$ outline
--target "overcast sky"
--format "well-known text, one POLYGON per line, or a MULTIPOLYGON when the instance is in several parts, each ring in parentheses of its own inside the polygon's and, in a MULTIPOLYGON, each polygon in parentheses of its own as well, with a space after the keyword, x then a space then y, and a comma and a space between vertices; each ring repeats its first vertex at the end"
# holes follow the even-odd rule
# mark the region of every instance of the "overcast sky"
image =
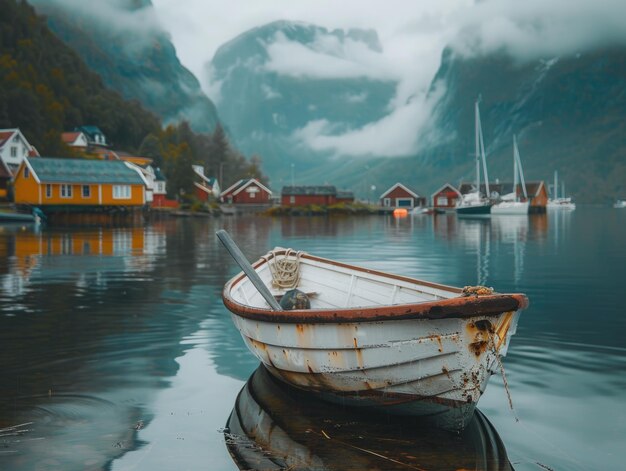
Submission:
MULTIPOLYGON (((396 99, 390 105, 389 115, 382 120, 337 137, 326 132, 334 123, 313 122, 299 134, 311 147, 334 150, 342 154, 360 155, 364 149, 373 150, 370 143, 377 143, 381 149, 395 148, 399 155, 409 155, 417 150, 417 136, 415 130, 428 120, 431 103, 423 101, 423 94, 437 70, 443 48, 447 44, 454 44, 457 50, 468 55, 504 50, 520 60, 548 58, 567 53, 579 52, 607 41, 626 43, 626 0, 451 0, 166 0, 152 0, 160 23, 171 35, 181 62, 196 75, 211 98, 219 104, 218 87, 212 87, 207 81, 204 67, 219 46, 250 29, 280 19, 307 22, 330 29, 341 28, 372 28, 376 30, 383 48, 378 68, 365 55, 349 57, 349 51, 343 51, 352 64, 338 64, 337 74, 358 68, 371 71, 372 78, 380 78, 381 73, 389 73, 398 83, 396 99)), ((308 65, 293 62, 294 54, 287 54, 281 62, 277 54, 273 64, 281 64, 286 73, 290 66, 303 68, 308 65)), ((294 45, 282 44, 282 49, 287 53, 294 45)))

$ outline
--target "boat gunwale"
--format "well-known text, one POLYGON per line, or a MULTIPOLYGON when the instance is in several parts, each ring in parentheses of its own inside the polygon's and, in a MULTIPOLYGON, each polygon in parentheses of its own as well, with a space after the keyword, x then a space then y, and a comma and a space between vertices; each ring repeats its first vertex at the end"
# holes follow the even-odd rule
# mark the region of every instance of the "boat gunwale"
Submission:
MULTIPOLYGON (((244 273, 240 272, 228 281, 224 287, 222 295, 224 304, 233 314, 247 319, 278 323, 296 324, 305 323, 332 323, 376 322, 394 320, 464 318, 479 316, 498 316, 504 313, 525 309, 528 305, 528 298, 523 294, 496 294, 481 296, 456 297, 445 299, 405 304, 338 308, 334 309, 316 309, 275 311, 270 308, 261 308, 239 303, 231 297, 231 291, 247 277, 244 273)), ((403 281, 460 294, 463 289, 365 268, 315 256, 303 252, 300 257, 368 274, 403 281)), ((274 258, 270 255, 278 255, 286 253, 288 249, 279 249, 261 258, 252 265, 256 269, 274 258)))

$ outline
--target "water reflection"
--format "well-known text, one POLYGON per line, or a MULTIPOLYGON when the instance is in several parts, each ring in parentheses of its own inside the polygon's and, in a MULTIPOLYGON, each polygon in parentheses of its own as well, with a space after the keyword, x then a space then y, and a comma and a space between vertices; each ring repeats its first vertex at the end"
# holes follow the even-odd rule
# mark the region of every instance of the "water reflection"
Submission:
POLYGON ((316 401, 305 394, 287 387, 272 378, 264 367, 260 366, 253 374, 239 394, 225 430, 225 440, 232 457, 239 469, 287 470, 325 470, 426 469, 430 471, 458 469, 511 470, 504 446, 496 431, 486 418, 478 411, 462 435, 451 434, 429 428, 422 428, 415 420, 384 416, 364 416, 339 407, 316 401))

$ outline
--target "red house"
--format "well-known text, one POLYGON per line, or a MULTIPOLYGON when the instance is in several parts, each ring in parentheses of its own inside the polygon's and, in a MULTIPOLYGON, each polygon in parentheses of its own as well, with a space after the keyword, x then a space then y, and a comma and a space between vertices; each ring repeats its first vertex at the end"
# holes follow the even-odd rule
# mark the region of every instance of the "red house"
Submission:
POLYGON ((447 211, 452 211, 456 206, 458 201, 462 196, 460 192, 454 187, 451 184, 447 183, 431 195, 431 199, 433 208, 442 210, 447 211))
POLYGON ((272 192, 257 180, 253 178, 249 179, 244 179, 240 180, 222 192, 219 199, 224 203, 233 204, 246 204, 253 205, 264 204, 266 205, 271 203, 272 192))
POLYGON ((382 207, 405 208, 411 208, 421 206, 425 206, 426 202, 425 198, 420 196, 415 192, 400 183, 397 183, 380 196, 380 203, 382 207))
POLYGON ((208 177, 204 174, 204 167, 197 165, 192 165, 192 169, 196 177, 196 181, 194 181, 195 191, 195 196, 201 201, 206 203, 212 198, 218 198, 220 194, 220 188, 216 178, 208 177))
POLYGON ((313 205, 328 206, 337 203, 337 191, 335 186, 329 185, 322 185, 318 186, 286 186, 281 189, 281 205, 286 206, 302 206, 313 205))

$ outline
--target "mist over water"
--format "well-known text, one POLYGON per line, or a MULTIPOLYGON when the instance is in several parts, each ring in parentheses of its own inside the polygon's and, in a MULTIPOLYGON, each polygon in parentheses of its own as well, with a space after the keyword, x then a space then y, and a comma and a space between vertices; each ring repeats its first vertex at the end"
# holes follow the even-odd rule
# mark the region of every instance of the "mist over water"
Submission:
MULTIPOLYGON (((309 450, 328 469, 339 469, 305 429, 327 421, 340 441, 405 462, 412 456, 427 458, 418 443, 398 443, 393 426, 377 427, 362 417, 346 418, 347 411, 332 412, 320 405, 305 407, 291 418, 276 412, 286 405, 278 401, 268 410, 264 382, 249 380, 259 365, 245 347, 220 299, 223 285, 238 269, 213 234, 219 229, 227 229, 251 261, 275 246, 284 246, 377 269, 456 286, 483 284, 502 292, 525 292, 531 304, 522 315, 504 363, 514 410, 509 407, 501 376, 493 376, 478 406, 488 422, 477 427, 492 451, 504 452, 515 470, 538 470, 538 463, 553 469, 584 470, 622 469, 625 457, 622 441, 626 433, 625 389, 626 347, 623 337, 626 322, 620 300, 626 268, 626 211, 581 207, 574 212, 477 220, 440 216, 337 218, 232 218, 166 221, 132 228, 55 229, 0 225, 0 430, 20 426, 0 434, 0 469, 96 470, 239 469, 229 454, 223 430, 235 410, 256 411, 272 419, 284 433, 280 446, 296 441, 299 451, 309 450), (384 436, 396 445, 377 450, 367 438, 384 436), (352 433, 351 423, 359 423, 362 439, 352 433), (242 390, 245 386, 259 401, 251 401, 242 390)), ((437 450, 452 470, 462 467, 458 443, 476 443, 451 436, 449 446, 437 450)), ((335 449, 365 459, 365 454, 343 446, 335 449)), ((387 460, 367 462, 382 469, 393 469, 387 460)))

